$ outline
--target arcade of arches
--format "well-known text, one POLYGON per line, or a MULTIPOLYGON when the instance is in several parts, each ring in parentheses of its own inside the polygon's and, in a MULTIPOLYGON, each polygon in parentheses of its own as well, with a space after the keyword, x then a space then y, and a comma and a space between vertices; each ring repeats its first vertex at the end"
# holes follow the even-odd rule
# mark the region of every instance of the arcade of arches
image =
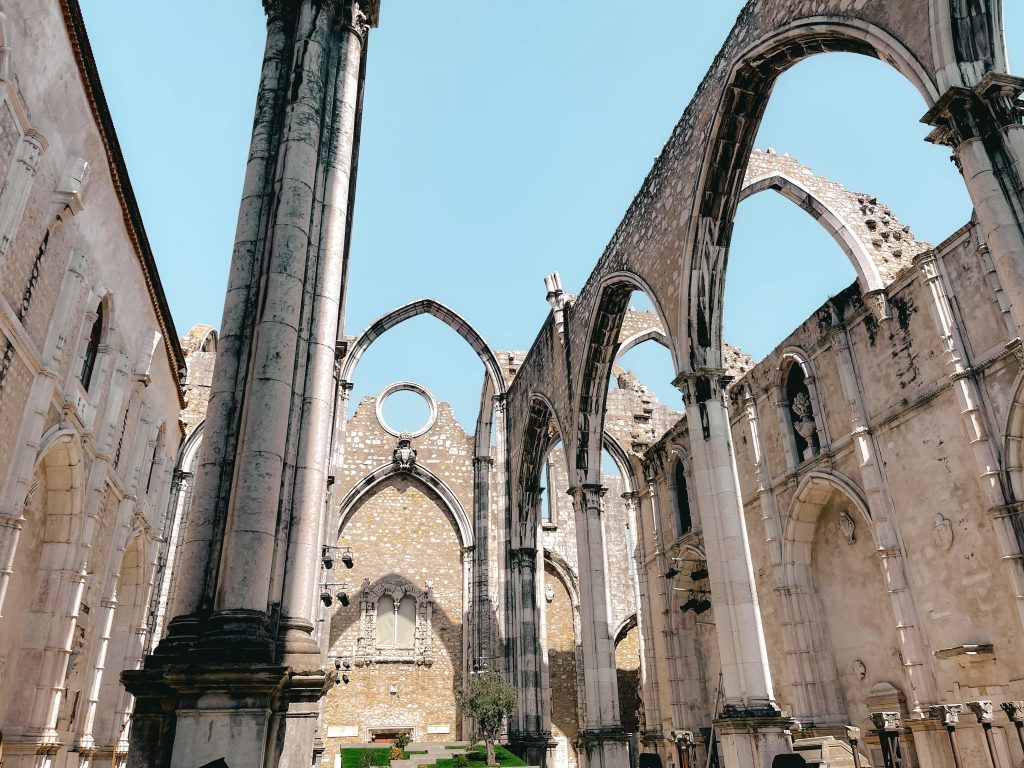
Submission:
POLYGON ((1012 768, 1024 764, 1024 140, 1024 81, 1006 73, 1001 0, 750 0, 584 286, 570 295, 556 274, 545 277, 550 313, 529 350, 495 351, 458 311, 430 298, 389 310, 362 332, 343 318, 349 222, 367 40, 379 22, 379 0, 267 0, 266 55, 223 320, 177 339, 115 138, 76 0, 0 0, 0 419, 0 761, 19 768, 271 766, 341 768, 342 750, 409 734, 424 755, 472 736, 457 696, 481 670, 499 670, 516 689, 518 704, 502 738, 531 765, 559 768, 687 767, 766 768, 788 752, 820 765, 1012 768), (975 208, 939 245, 920 241, 889 207, 752 141, 777 76, 807 56, 836 50, 874 56, 896 68, 919 92, 930 141, 949 147, 975 208), (764 191, 794 202, 829 233, 858 276, 757 362, 721 338, 725 266, 737 204, 764 191), (445 401, 402 375, 378 394, 350 403, 362 356, 393 327, 427 314, 461 337, 479 359, 480 411, 468 432, 445 401), (660 345, 679 401, 664 404, 627 364, 637 344, 660 345), (408 432, 387 422, 385 401, 394 394, 422 398, 427 418, 408 432))

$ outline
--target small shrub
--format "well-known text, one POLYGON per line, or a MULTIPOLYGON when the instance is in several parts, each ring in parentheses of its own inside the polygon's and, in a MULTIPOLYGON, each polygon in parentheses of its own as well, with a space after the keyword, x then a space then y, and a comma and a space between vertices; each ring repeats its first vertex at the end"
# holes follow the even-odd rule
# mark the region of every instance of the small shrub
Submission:
POLYGON ((469 768, 469 762, 468 757, 464 754, 458 754, 454 756, 452 763, 453 768, 469 768))
POLYGON ((400 760, 404 758, 404 751, 401 746, 391 746, 389 753, 389 760, 400 760))
POLYGON ((399 748, 403 749, 408 746, 411 741, 411 737, 408 733, 402 732, 404 733, 399 733, 394 742, 394 745, 399 748))

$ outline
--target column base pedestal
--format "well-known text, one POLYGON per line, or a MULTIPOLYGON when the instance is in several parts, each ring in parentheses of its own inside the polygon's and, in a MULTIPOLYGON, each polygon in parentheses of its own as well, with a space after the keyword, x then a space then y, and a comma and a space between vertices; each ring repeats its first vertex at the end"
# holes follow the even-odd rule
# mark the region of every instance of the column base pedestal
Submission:
POLYGON ((724 717, 714 721, 714 728, 719 738, 720 752, 720 764, 727 768, 770 768, 776 755, 793 752, 791 729, 796 722, 787 716, 778 716, 724 717))
POLYGON ((509 748, 512 752, 532 766, 538 766, 542 768, 547 768, 551 763, 550 759, 557 745, 551 733, 529 734, 518 734, 512 733, 510 737, 509 748))
POLYGON ((168 665, 160 669, 131 670, 121 674, 126 690, 136 698, 127 768, 194 768, 223 758, 228 764, 258 768, 307 768, 311 763, 318 702, 334 682, 334 675, 321 670, 297 671, 281 664, 213 664, 205 665, 168 665))
POLYGON ((581 731, 579 737, 582 744, 587 768, 625 768, 630 765, 628 744, 630 737, 619 727, 611 728, 589 728, 581 731))

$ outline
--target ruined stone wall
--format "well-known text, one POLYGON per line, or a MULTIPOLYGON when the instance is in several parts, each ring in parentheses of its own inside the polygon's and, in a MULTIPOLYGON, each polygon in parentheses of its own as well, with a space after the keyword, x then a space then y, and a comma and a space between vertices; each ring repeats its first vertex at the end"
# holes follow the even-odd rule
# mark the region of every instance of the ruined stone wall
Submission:
MULTIPOLYGON (((791 611, 781 601, 777 553, 789 551, 790 520, 802 515, 813 532, 810 566, 816 595, 810 618, 824 628, 825 654, 832 655, 841 710, 849 722, 866 728, 868 709, 889 697, 912 702, 917 686, 931 685, 940 701, 960 702, 974 698, 1014 699, 1024 695, 1021 685, 1019 617, 1008 607, 1012 590, 979 478, 979 467, 963 421, 946 349, 932 312, 933 299, 919 260, 899 273, 888 290, 892 317, 879 323, 863 304, 854 285, 808 319, 731 389, 734 444, 772 672, 780 702, 801 718, 796 688, 785 630, 791 611), (793 465, 777 386, 792 354, 802 354, 812 368, 821 454, 793 465), (895 562, 879 557, 877 525, 892 524, 900 541, 918 636, 925 645, 917 666, 905 667, 892 604, 883 575, 895 562), (868 434, 881 467, 882 487, 874 491, 853 437, 855 410, 840 380, 842 338, 848 338, 857 399, 863 404, 868 434), (800 494, 812 474, 841 480, 851 491, 823 491, 824 505, 817 513, 800 494), (746 392, 753 395, 764 452, 760 466, 756 462, 746 392), (973 643, 992 643, 996 653, 970 658, 947 650, 973 643), (779 521, 773 522, 770 501, 778 508, 779 521), (857 511, 859 502, 866 505, 870 518, 857 511), (782 536, 781 545, 766 539, 782 536)), ((979 416, 999 444, 1020 364, 1007 349, 1007 328, 992 288, 973 225, 956 232, 938 250, 936 259, 964 339, 966 361, 984 401, 979 416)))
POLYGON ((4 66, 0 74, 0 559, 11 568, 5 605, 0 608, 0 717, 6 765, 33 765, 44 732, 59 746, 52 760, 61 766, 74 746, 94 742, 97 762, 109 761, 132 705, 119 683, 118 672, 141 663, 146 612, 181 434, 177 369, 182 357, 134 203, 98 86, 88 75, 92 56, 71 15, 59 0, 3 2, 4 66), (104 311, 91 379, 82 376, 88 341, 101 302, 104 311), (53 713, 40 703, 58 691, 60 702, 53 713), (67 563, 82 569, 80 585, 67 563))
MULTIPOLYGON (((464 550, 455 514, 427 481, 408 472, 391 474, 371 486, 360 486, 371 472, 391 465, 398 438, 388 433, 376 418, 376 397, 363 399, 346 424, 342 449, 345 459, 332 492, 334 520, 341 522, 335 543, 352 547, 355 565, 349 571, 336 560, 333 570, 321 570, 325 582, 346 581, 351 601, 347 608, 336 603, 324 612, 328 636, 323 640, 331 655, 352 662, 351 683, 335 688, 325 700, 322 735, 330 753, 342 746, 369 741, 375 731, 408 730, 416 740, 449 741, 464 737, 461 718, 456 709, 456 693, 464 685, 467 582, 471 554, 464 550), (361 642, 374 642, 365 632, 362 597, 379 585, 408 585, 430 594, 430 629, 423 639, 430 652, 412 661, 389 661, 363 652, 361 642), (344 500, 360 489, 366 491, 351 504, 344 500)), ((472 519, 474 439, 459 426, 448 403, 439 403, 433 427, 412 440, 416 466, 427 470, 451 490, 468 519, 472 519)))

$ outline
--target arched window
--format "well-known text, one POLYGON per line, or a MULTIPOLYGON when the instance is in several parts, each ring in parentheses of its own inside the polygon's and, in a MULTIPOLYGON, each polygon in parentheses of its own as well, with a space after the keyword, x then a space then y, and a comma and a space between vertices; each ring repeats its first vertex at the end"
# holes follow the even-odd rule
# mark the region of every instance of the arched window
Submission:
POLYGON ((388 595, 382 595, 376 604, 377 618, 376 622, 377 636, 376 641, 378 646, 391 647, 395 646, 396 614, 394 598, 388 595))
POLYGON ((104 311, 103 304, 101 301, 97 307, 95 321, 91 329, 81 371, 80 378, 83 387, 88 391, 94 371, 102 335, 104 320, 104 311))
POLYGON ((785 392, 788 405, 788 414, 795 453, 794 460, 797 465, 817 455, 820 451, 817 426, 814 416, 811 395, 803 368, 800 364, 793 362, 788 368, 785 378, 785 392))
POLYGON ((692 521, 685 470, 682 459, 677 458, 674 468, 674 476, 677 511, 677 527, 678 535, 684 535, 692 530, 692 521))
POLYGON ((164 437, 163 426, 159 431, 153 447, 145 491, 147 495, 151 492, 154 478, 158 467, 162 462, 160 462, 160 453, 163 443, 164 437))
POLYGON ((396 615, 394 645, 398 648, 413 648, 414 644, 417 609, 415 599, 410 595, 404 595, 398 604, 396 615))

